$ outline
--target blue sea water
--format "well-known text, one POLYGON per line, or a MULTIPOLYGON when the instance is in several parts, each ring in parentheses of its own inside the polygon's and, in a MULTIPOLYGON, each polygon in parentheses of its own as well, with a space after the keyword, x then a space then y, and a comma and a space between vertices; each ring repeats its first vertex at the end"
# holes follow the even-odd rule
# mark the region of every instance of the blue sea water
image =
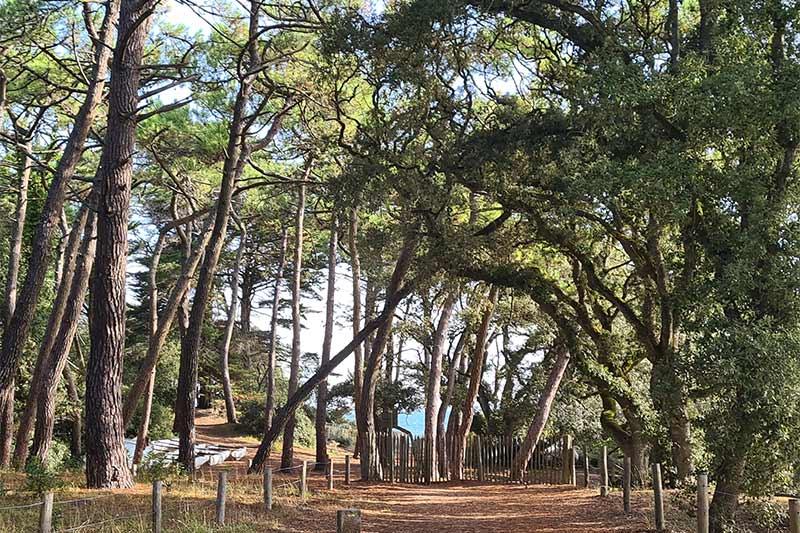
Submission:
MULTIPOLYGON (((411 432, 414 436, 418 436, 420 437, 424 435, 424 410, 419 410, 408 413, 404 412, 398 413, 398 426, 411 432)), ((352 412, 348 415, 348 419, 354 420, 354 415, 352 412)), ((448 411, 445 421, 449 416, 449 408, 448 411)))

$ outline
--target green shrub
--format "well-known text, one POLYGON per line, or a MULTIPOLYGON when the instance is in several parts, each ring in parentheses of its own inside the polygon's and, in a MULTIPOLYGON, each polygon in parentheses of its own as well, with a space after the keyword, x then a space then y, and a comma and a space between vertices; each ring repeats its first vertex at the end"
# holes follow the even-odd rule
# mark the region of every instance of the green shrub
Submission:
MULTIPOLYGON (((242 430, 251 435, 259 437, 263 435, 265 421, 263 399, 248 399, 242 401, 239 406, 239 425, 242 430)), ((296 414, 295 443, 304 446, 313 446, 315 439, 315 433, 313 421, 305 409, 297 409, 296 414)))
POLYGON ((137 470, 137 478, 139 481, 148 482, 159 480, 169 486, 174 482, 184 477, 185 473, 181 465, 176 462, 164 461, 165 453, 150 453, 141 462, 137 470))
POLYGON ((57 490, 64 486, 64 483, 60 476, 60 470, 50 467, 44 463, 37 457, 33 457, 28 463, 25 469, 26 476, 25 489, 38 495, 57 490))

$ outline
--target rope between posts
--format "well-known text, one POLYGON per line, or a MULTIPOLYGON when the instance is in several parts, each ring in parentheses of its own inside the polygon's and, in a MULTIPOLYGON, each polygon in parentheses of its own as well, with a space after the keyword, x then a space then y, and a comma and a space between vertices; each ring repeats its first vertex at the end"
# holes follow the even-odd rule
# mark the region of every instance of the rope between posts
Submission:
POLYGON ((96 496, 91 498, 75 499, 70 500, 66 500, 54 501, 54 505, 73 503, 82 502, 87 502, 114 496, 113 494, 106 494, 104 495, 96 496))
POLYGON ((42 505, 43 502, 39 501, 40 502, 34 502, 34 503, 18 505, 16 506, 0 507, 0 511, 13 510, 18 509, 29 508, 38 506, 42 505))
POLYGON ((88 523, 64 529, 59 530, 59 532, 64 533, 73 531, 77 531, 91 526, 95 526, 115 521, 127 520, 133 518, 141 518, 141 514, 133 514, 129 515, 111 518, 96 522, 88 523))

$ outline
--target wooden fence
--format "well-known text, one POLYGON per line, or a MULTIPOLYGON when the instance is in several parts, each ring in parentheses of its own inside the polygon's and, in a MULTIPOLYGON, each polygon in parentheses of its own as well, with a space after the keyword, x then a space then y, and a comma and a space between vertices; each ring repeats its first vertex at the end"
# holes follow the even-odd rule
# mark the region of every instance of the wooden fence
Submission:
MULTIPOLYGON (((428 475, 431 482, 443 481, 436 467, 431 469, 424 439, 395 432, 378 432, 378 444, 383 480, 393 482, 419 484, 428 482, 428 475)), ((500 483, 513 482, 512 467, 522 449, 522 438, 508 436, 498 437, 485 437, 470 434, 465 451, 463 479, 500 483)), ((524 473, 522 482, 532 484, 576 484, 575 451, 570 436, 545 440, 541 440, 535 449, 524 473)))

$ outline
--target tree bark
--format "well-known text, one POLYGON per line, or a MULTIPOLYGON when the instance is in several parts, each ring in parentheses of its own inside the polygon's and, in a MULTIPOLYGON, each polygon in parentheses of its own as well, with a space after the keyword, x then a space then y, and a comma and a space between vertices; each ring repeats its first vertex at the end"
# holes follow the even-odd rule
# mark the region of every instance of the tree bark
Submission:
POLYGON ((461 334, 454 350, 447 377, 447 390, 437 415, 437 445, 438 465, 440 478, 445 479, 449 478, 448 459, 449 438, 447 438, 445 421, 448 407, 452 405, 457 385, 457 371, 460 366, 464 351, 464 346, 470 330, 467 329, 461 334))
POLYGON ((716 485, 709 510, 710 526, 710 533, 727 533, 735 523, 739 497, 742 487, 745 466, 745 462, 740 449, 723 458, 715 473, 716 485))
MULTIPOLYGON (((371 480, 380 479, 382 474, 378 452, 377 433, 375 425, 375 394, 380 373, 382 358, 391 329, 393 317, 393 313, 378 329, 371 346, 369 358, 366 363, 361 401, 362 410, 361 417, 357 420, 359 432, 361 433, 361 475, 363 480, 371 480)), ((393 273, 386 291, 386 301, 393 300, 395 294, 401 289, 402 281, 410 267, 414 257, 418 242, 417 236, 412 233, 406 237, 401 250, 393 273)))
POLYGON ((276 358, 277 328, 278 324, 280 300, 280 287, 284 274, 288 244, 288 229, 284 227, 282 231, 280 254, 273 295, 267 364, 267 377, 265 407, 265 432, 271 429, 275 402, 275 380, 276 358))
POLYGON ((442 361, 450 321, 457 298, 457 294, 454 290, 447 294, 443 304, 438 324, 434 335, 431 362, 427 387, 427 392, 425 412, 425 432, 424 436, 425 444, 426 466, 425 479, 426 483, 431 483, 435 474, 438 470, 438 455, 437 451, 438 435, 438 417, 442 405, 441 396, 442 361))
MULTIPOLYGON (((326 303, 326 312, 323 343, 321 358, 321 365, 325 365, 330 359, 333 333, 334 319, 335 288, 338 238, 337 214, 333 212, 332 216, 328 248, 328 269, 326 303)), ((327 377, 319 385, 317 389, 317 402, 315 422, 316 444, 316 465, 315 470, 324 470, 329 460, 327 449, 327 433, 326 429, 327 417, 327 377)))
MULTIPOLYGON (((348 242, 351 258, 352 283, 353 299, 353 313, 352 322, 353 336, 356 336, 361 327, 361 272, 360 261, 357 244, 358 226, 358 216, 356 208, 351 208, 349 215, 348 242)), ((360 400, 363 382, 363 366, 364 356, 361 344, 354 349, 354 392, 353 399, 356 420, 358 419, 361 411, 360 400)), ((360 433, 357 432, 354 454, 355 459, 359 457, 360 443, 360 433)))
POLYGON ((227 320, 220 353, 220 361, 227 420, 230 424, 238 424, 233 396, 229 365, 229 360, 230 348, 234 331, 238 300, 239 280, 242 261, 246 245, 247 234, 245 226, 242 224, 239 241, 239 248, 236 255, 230 284, 231 292, 231 302, 229 307, 227 320))
MULTIPOLYGON (((354 338, 325 365, 321 366, 303 385, 298 388, 296 393, 289 397, 285 405, 277 412, 272 425, 265 433, 248 471, 250 473, 260 472, 263 468, 265 460, 273 443, 281 433, 291 415, 308 397, 318 385, 325 378, 354 351, 355 347, 363 343, 368 336, 388 320, 394 313, 399 303, 413 291, 416 285, 416 281, 412 280, 386 299, 383 310, 378 316, 367 322, 354 338)), ((395 274, 401 277, 408 269, 408 265, 401 261, 395 267, 395 274)))
MULTIPOLYGON (((31 247, 27 271, 14 311, 4 329, 0 351, 0 414, 13 417, 13 412, 8 409, 13 405, 13 383, 22 353, 30 332, 39 298, 52 254, 52 242, 65 200, 67 186, 82 156, 83 148, 103 94, 113 45, 114 28, 119 12, 119 0, 109 0, 99 39, 95 50, 95 61, 86 96, 77 114, 52 180, 31 247)), ((12 421, 4 420, 0 427, 0 456, 10 449, 13 427, 12 421)))
MULTIPOLYGON (((20 160, 16 210, 13 221, 13 227, 10 235, 8 264, 5 288, 5 299, 3 311, 3 324, 8 325, 15 308, 24 228, 27 205, 28 189, 32 165, 32 161, 28 155, 31 149, 32 144, 29 138, 25 143, 25 149, 19 151, 20 160)), ((13 424, 15 387, 12 380, 9 395, 9 400, 5 405, 5 411, 0 414, 0 420, 10 428, 13 424)), ((10 465, 11 447, 11 441, 9 439, 0 443, 0 466, 6 467, 10 465)), ((3 117, 0 113, 0 122, 3 117)), ((6 432, 10 435, 11 431, 6 432)))
POLYGON ((26 464, 28 456, 28 445, 36 418, 38 400, 42 390, 41 382, 42 376, 53 363, 52 356, 52 350, 71 291, 73 277, 77 260, 82 243, 81 237, 86 226, 89 215, 89 208, 85 203, 80 209, 67 239, 66 245, 62 254, 61 269, 56 296, 49 316, 45 334, 40 345, 33 375, 31 380, 29 396, 20 420, 16 435, 16 446, 14 450, 13 464, 18 468, 22 468, 26 464))
MULTIPOLYGON (((292 301, 292 327, 293 331, 290 370, 287 395, 291 396, 296 392, 299 380, 301 349, 300 343, 301 331, 301 311, 300 307, 304 219, 306 191, 305 184, 300 184, 298 191, 298 202, 295 221, 295 240, 293 256, 292 301)), ((281 459, 281 468, 287 468, 293 465, 294 438, 296 418, 293 413, 289 418, 284 431, 281 459)), ((308 170, 310 171, 312 163, 308 162, 308 170)))
POLYGON ((512 478, 517 481, 524 479, 524 472, 544 429, 547 422, 556 396, 570 360, 569 351, 564 347, 558 347, 557 357, 550 371, 545 387, 538 400, 536 415, 527 432, 521 447, 512 467, 512 478))
POLYGON ((119 27, 119 39, 114 52, 109 97, 108 122, 98 179, 97 234, 97 251, 93 278, 90 311, 91 346, 87 370, 86 397, 87 452, 86 463, 87 487, 94 488, 131 487, 133 482, 124 445, 124 430, 121 405, 122 369, 125 345, 126 279, 129 209, 136 134, 136 120, 143 53, 156 0, 122 0, 119 27))
POLYGON ((498 290, 496 286, 492 286, 489 292, 487 306, 484 311, 480 326, 477 332, 475 350, 473 354, 468 388, 466 397, 462 408, 461 421, 454 438, 453 463, 451 470, 453 477, 458 480, 464 479, 464 463, 467 440, 473 417, 473 407, 476 400, 484 368, 489 328, 498 296, 498 290))
MULTIPOLYGON (((77 410, 73 416, 73 421, 71 433, 70 450, 73 458, 79 458, 83 455, 82 435, 83 431, 82 416, 81 411, 77 410)), ((66 380, 68 397, 70 401, 74 405, 78 405, 80 401, 77 385, 74 375, 68 363, 64 368, 64 376, 66 380)), ((80 347, 80 343, 76 343, 76 347, 80 347)))
POLYGON ((45 460, 52 441, 57 388, 66 365, 79 322, 95 257, 96 237, 96 218, 93 212, 89 216, 74 273, 71 282, 69 296, 58 331, 53 342, 48 366, 42 376, 38 401, 36 423, 31 453, 41 461, 45 460))

